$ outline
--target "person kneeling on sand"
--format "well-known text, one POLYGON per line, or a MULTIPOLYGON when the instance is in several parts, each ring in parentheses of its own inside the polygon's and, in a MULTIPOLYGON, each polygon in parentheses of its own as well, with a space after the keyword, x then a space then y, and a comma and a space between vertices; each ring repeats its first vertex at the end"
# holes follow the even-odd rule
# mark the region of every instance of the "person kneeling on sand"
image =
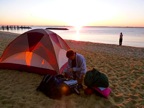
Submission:
POLYGON ((78 84, 78 89, 82 89, 83 87, 82 83, 84 78, 84 74, 85 75, 87 70, 86 67, 86 62, 84 56, 70 49, 70 51, 69 49, 66 53, 66 55, 68 59, 68 64, 66 68, 65 70, 64 68, 64 75, 68 78, 72 79, 77 80, 78 84))

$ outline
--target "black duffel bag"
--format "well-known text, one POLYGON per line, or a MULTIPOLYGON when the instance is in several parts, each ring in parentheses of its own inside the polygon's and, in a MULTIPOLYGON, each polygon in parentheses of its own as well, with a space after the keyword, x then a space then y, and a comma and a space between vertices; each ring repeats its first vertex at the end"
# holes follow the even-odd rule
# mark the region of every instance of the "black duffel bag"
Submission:
POLYGON ((37 90, 42 92, 47 96, 54 99, 60 99, 62 95, 60 89, 61 85, 65 79, 64 78, 62 75, 54 75, 56 76, 52 75, 47 74, 47 75, 44 76, 41 82, 37 88, 37 90))

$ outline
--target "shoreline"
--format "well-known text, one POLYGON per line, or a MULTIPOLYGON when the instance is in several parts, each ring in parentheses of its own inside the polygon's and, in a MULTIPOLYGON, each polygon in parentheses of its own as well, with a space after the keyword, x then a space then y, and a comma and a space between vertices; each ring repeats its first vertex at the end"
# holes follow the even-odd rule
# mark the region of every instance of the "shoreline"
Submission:
MULTIPOLYGON (((14 70, 4 70, 0 69, 0 107, 22 107, 26 108, 33 107, 53 108, 57 107, 64 108, 68 107, 71 108, 92 108, 96 107, 101 108, 107 107, 122 108, 129 107, 129 108, 133 107, 144 108, 144 85, 143 81, 144 77, 144 48, 140 48, 128 46, 120 46, 116 45, 99 43, 79 41, 69 40, 65 40, 69 46, 77 52, 82 54, 86 58, 87 68, 89 70, 95 68, 104 73, 108 76, 110 87, 112 91, 108 99, 103 98, 98 96, 94 94, 90 95, 86 95, 82 92, 80 96, 73 94, 69 96, 65 96, 60 100, 54 100, 47 97, 41 93, 36 91, 36 89, 41 81, 43 77, 42 75, 34 74, 35 73, 22 72, 14 70)), ((8 44, 20 34, 6 32, 0 32, 0 56, 8 44)))

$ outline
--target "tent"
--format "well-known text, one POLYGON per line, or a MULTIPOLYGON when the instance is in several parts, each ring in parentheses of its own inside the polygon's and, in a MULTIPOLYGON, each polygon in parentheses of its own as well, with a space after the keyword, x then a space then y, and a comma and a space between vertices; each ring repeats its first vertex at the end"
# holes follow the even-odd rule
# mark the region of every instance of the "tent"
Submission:
POLYGON ((35 30, 31 30, 22 34, 15 39, 7 46, 2 55, 0 59, 0 69, 12 69, 16 70, 32 72, 40 74, 50 74, 52 75, 61 74, 67 63, 66 52, 69 48, 69 47, 66 43, 60 36, 53 32, 49 30, 45 29, 33 29, 35 30))

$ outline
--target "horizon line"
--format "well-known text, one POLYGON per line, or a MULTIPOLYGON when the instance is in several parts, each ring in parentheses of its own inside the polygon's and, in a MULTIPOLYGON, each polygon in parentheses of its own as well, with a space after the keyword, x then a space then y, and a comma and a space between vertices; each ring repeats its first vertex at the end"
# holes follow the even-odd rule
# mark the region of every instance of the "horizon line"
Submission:
MULTIPOLYGON (((144 26, 99 26, 93 25, 89 25, 87 26, 80 26, 83 27, 105 27, 114 28, 112 27, 117 28, 144 28, 144 26)), ((4 26, 31 26, 29 27, 38 26, 44 26, 47 27, 45 26, 52 27, 50 26, 57 27, 75 27, 71 25, 0 25, 1 27, 4 26)))

